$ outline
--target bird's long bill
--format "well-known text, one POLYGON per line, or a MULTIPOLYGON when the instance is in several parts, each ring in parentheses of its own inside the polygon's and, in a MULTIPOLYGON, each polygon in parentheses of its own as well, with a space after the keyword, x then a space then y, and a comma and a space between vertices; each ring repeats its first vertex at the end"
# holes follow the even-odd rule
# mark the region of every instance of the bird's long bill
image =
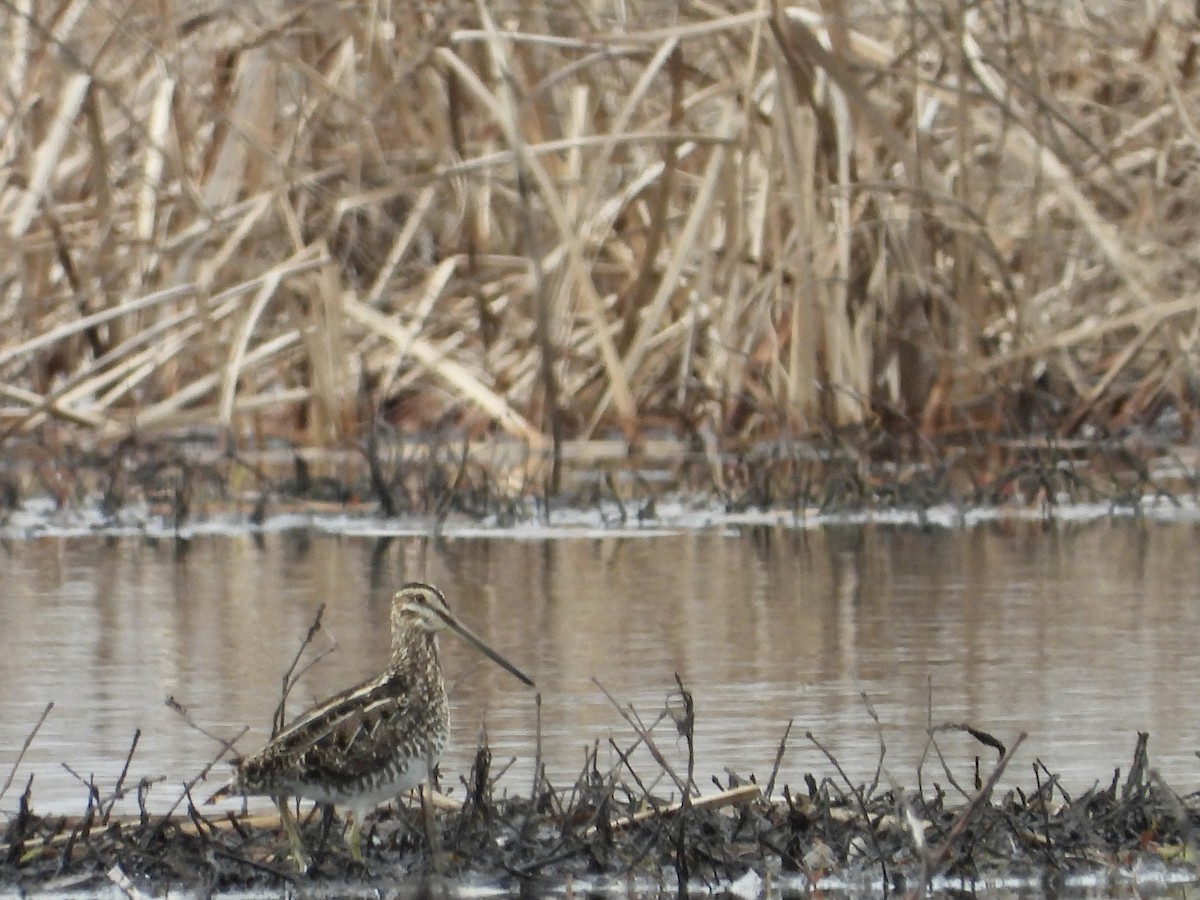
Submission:
POLYGON ((535 687, 533 680, 489 646, 462 623, 453 616, 444 617, 450 628, 465 640, 477 649, 528 686, 535 687))

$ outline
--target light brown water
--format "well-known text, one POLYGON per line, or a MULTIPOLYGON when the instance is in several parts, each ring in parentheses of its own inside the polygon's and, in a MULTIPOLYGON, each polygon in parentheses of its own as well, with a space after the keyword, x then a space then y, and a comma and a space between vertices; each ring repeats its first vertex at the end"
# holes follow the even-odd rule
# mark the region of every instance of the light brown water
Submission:
MULTIPOLYGON (((833 777, 836 769, 803 734, 811 730, 855 780, 871 780, 880 738, 861 696, 870 697, 887 747, 886 769, 899 785, 914 785, 928 722, 967 722, 1008 741, 1023 729, 1030 733, 1008 780, 1032 785, 1031 764, 1039 757, 1076 792, 1126 766, 1139 729, 1151 732, 1151 759, 1180 792, 1199 788, 1196 643, 1200 628, 1197 525, 1105 521, 1084 525, 999 524, 958 531, 889 528, 713 530, 664 537, 554 540, 461 539, 444 542, 278 534, 261 537, 199 537, 181 549, 172 541, 91 538, 18 540, 0 548, 0 785, 47 701, 56 704, 21 763, 0 808, 11 811, 31 774, 35 811, 78 813, 87 790, 64 766, 110 792, 138 727, 143 731, 129 779, 164 779, 150 792, 150 808, 163 810, 220 749, 163 703, 174 696, 202 726, 228 738, 250 725, 238 748, 250 752, 266 737, 284 674, 321 602, 328 604, 315 650, 337 648, 305 676, 290 705, 291 712, 382 668, 388 656, 387 606, 397 585, 418 577, 440 585, 465 621, 537 680, 543 697, 541 753, 553 781, 573 782, 592 743, 599 741, 601 766, 615 760, 607 741, 629 745, 634 733, 592 679, 652 722, 672 694, 676 672, 696 697, 698 783, 727 769, 766 780, 789 719, 795 721, 781 764, 781 780, 797 786, 806 772, 833 777)), ((454 684, 454 744, 442 763, 444 785, 466 773, 480 727, 486 723, 497 764, 516 758, 503 784, 527 792, 537 743, 534 694, 450 637, 442 645, 454 684)), ((975 752, 989 752, 961 737, 946 736, 941 745, 956 774, 968 785, 975 752)), ((682 768, 684 749, 669 721, 655 732, 662 749, 682 768)), ((656 765, 639 755, 640 775, 652 779, 656 765)), ((933 763, 926 763, 927 780, 945 780, 933 763)))

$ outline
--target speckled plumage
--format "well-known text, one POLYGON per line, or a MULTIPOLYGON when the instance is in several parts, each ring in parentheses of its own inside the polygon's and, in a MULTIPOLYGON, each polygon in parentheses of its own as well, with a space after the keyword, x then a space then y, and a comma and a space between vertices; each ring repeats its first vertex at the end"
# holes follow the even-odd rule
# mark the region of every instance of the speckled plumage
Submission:
POLYGON ((391 665, 380 676, 338 694, 298 718, 258 753, 238 765, 238 793, 295 796, 356 807, 373 806, 423 782, 447 743, 449 732, 448 701, 439 663, 436 634, 412 627, 401 634, 391 665))
MULTIPOLYGON (((391 619, 393 652, 389 666, 381 675, 337 694, 297 718, 257 753, 236 762, 236 776, 212 798, 233 794, 255 794, 277 797, 300 797, 349 807, 355 812, 350 847, 358 858, 358 824, 363 814, 375 806, 423 783, 435 765, 449 737, 449 707, 438 651, 438 632, 449 627, 528 685, 531 680, 485 644, 452 615, 441 592, 432 586, 413 582, 402 587, 392 600, 391 619)), ((281 812, 298 859, 304 859, 298 838, 280 803, 281 812)))

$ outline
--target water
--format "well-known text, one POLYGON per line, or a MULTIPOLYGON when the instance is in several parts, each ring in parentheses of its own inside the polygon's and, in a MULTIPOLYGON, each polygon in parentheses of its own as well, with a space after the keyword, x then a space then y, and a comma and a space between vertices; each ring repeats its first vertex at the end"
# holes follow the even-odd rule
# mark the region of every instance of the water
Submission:
MULTIPOLYGON (((1200 784, 1197 725, 1190 712, 1200 687, 1194 647, 1200 624, 1196 524, 1105 520, 1084 524, 992 523, 964 531, 891 527, 709 529, 672 535, 548 540, 377 538, 286 532, 257 537, 199 536, 187 543, 129 538, 44 538, 0 544, 0 785, 7 777, 46 703, 55 704, 20 762, 0 810, 12 810, 31 775, 36 812, 79 813, 90 781, 107 795, 124 765, 136 730, 142 730, 127 781, 153 780, 148 806, 163 811, 221 750, 164 702, 172 696, 198 725, 226 739, 250 726, 237 748, 250 753, 267 737, 283 676, 322 602, 323 626, 304 659, 332 650, 304 676, 291 698, 291 712, 378 671, 388 657, 387 607, 396 586, 417 577, 439 584, 465 622, 536 679, 542 696, 540 752, 553 782, 573 783, 594 744, 602 767, 617 762, 608 742, 630 746, 635 733, 596 682, 649 724, 672 702, 676 672, 696 698, 696 780, 704 787, 729 770, 767 781, 789 721, 794 722, 780 762, 779 783, 799 784, 805 773, 838 778, 835 766, 804 733, 811 731, 855 782, 873 779, 883 741, 885 771, 898 785, 915 786, 929 723, 964 722, 1006 741, 1030 733, 1007 779, 1028 786, 1038 758, 1075 793, 1127 767, 1138 730, 1151 732, 1151 761, 1180 793, 1200 784)), ((452 747, 442 761, 443 783, 453 787, 466 772, 481 728, 486 726, 497 766, 513 761, 502 783, 508 791, 528 792, 537 748, 538 708, 533 693, 449 636, 442 641, 455 715, 452 747)), ((990 763, 994 753, 956 732, 939 738, 953 774, 969 787, 975 755, 990 763)), ((655 740, 679 772, 686 766, 685 746, 669 719, 654 730, 655 740)), ((645 753, 634 757, 640 776, 652 781, 658 766, 645 753)), ((947 781, 938 762, 925 761, 925 781, 947 781)), ((205 797, 219 780, 214 774, 195 794, 205 797)))

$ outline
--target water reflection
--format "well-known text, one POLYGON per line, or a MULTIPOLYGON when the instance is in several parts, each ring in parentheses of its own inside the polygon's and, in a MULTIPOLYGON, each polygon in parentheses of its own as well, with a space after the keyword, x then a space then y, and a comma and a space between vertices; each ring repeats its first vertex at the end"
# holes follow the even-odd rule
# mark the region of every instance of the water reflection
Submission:
MULTIPOLYGON (((47 701, 56 705, 23 759, 0 808, 12 809, 31 774, 36 810, 79 812, 92 776, 103 794, 116 781, 136 728, 143 730, 130 778, 163 778, 149 805, 164 809, 220 749, 165 706, 172 696, 203 726, 228 737, 251 725, 239 748, 250 752, 266 737, 282 679, 320 603, 327 606, 311 655, 333 649, 306 677, 292 697, 292 712, 379 670, 388 658, 387 608, 396 585, 417 577, 438 583, 467 624, 538 680, 543 697, 541 755, 553 780, 572 781, 597 741, 603 764, 617 761, 607 741, 629 746, 634 735, 594 681, 650 721, 662 711, 678 673, 697 699, 697 778, 703 785, 726 769, 767 779, 789 720, 794 720, 779 779, 796 785, 806 772, 832 777, 834 767, 803 734, 810 730, 856 780, 872 779, 883 737, 886 769, 899 784, 913 784, 929 723, 967 722, 1009 741, 1021 729, 1031 733, 1012 775, 1020 784, 1037 756, 1077 791, 1127 765, 1138 729, 1151 732, 1151 759, 1180 790, 1194 788, 1196 736, 1188 712, 1200 676, 1191 664, 1197 623, 1195 525, 1103 521, 1074 527, 1005 523, 954 533, 906 528, 710 531, 669 537, 543 541, 383 539, 286 534, 173 541, 46 539, 4 545, 0 635, 0 785, 47 701)), ((537 710, 531 692, 451 638, 442 643, 453 684, 454 736, 442 770, 451 785, 466 772, 479 730, 486 727, 498 763, 515 757, 505 783, 510 790, 528 790, 536 751, 537 710)), ((942 749, 966 784, 978 746, 962 735, 947 735, 942 749)), ((656 732, 661 748, 682 768, 683 746, 669 722, 656 732)), ((649 757, 636 757, 644 776, 655 768, 649 757)))

